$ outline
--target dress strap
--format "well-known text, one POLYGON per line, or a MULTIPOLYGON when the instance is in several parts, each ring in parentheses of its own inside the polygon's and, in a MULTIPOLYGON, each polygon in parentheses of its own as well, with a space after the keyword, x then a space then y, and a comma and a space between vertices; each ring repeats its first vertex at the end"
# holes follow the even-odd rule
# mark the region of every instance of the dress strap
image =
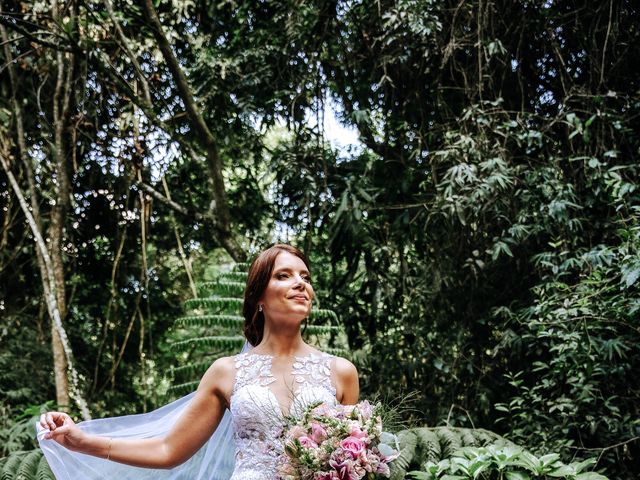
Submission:
POLYGON ((272 364, 272 357, 268 355, 262 355, 246 353, 242 353, 235 356, 236 377, 233 390, 234 394, 238 389, 247 385, 255 385, 266 386, 276 380, 271 372, 272 364))

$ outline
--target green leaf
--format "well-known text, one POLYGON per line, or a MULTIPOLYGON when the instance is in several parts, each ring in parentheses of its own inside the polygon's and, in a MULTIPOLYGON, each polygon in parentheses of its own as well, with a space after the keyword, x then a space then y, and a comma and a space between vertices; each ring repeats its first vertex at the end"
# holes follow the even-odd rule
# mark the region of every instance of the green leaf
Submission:
POLYGON ((507 480, 530 480, 531 477, 530 477, 528 473, 519 471, 514 471, 512 472, 505 472, 505 476, 507 480))
POLYGON ((438 478, 431 474, 425 472, 417 471, 412 471, 407 473, 408 476, 417 480, 436 480, 434 479, 438 478))
POLYGON ((555 453, 551 453, 553 454, 548 454, 543 456, 539 458, 540 462, 545 466, 550 465, 556 461, 560 458, 560 455, 555 453))
POLYGON ((594 458, 589 458, 580 462, 572 463, 576 470, 576 472, 579 472, 585 469, 585 468, 595 464, 597 460, 594 458))
POLYGON ((482 460, 474 462, 470 465, 468 469, 469 473, 473 476, 474 479, 478 477, 483 471, 487 470, 490 466, 490 462, 486 460, 482 460))
POLYGON ((609 480, 608 478, 598 473, 594 472, 584 472, 586 473, 581 473, 575 476, 575 480, 609 480))
POLYGON ((626 286, 627 288, 632 286, 640 277, 640 262, 634 262, 631 264, 623 265, 621 270, 622 276, 622 281, 626 286))
POLYGON ((576 474, 576 469, 571 465, 562 465, 562 466, 552 471, 547 473, 548 476, 555 477, 561 477, 572 476, 576 474))

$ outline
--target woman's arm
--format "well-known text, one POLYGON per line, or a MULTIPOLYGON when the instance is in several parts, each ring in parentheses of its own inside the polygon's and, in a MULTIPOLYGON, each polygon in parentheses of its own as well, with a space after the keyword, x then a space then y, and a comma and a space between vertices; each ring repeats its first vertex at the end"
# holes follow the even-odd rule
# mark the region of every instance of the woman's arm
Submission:
POLYGON ((336 357, 334 367, 336 382, 336 395, 341 404, 350 405, 357 403, 359 396, 359 382, 357 368, 349 361, 340 357, 336 357))
POLYGON ((144 439, 132 439, 112 438, 86 434, 75 425, 68 415, 56 412, 45 413, 41 418, 41 424, 50 430, 48 437, 73 450, 130 465, 151 468, 172 468, 184 462, 197 452, 213 433, 222 419, 232 387, 234 377, 233 358, 227 357, 216 361, 205 373, 191 402, 172 428, 164 437, 144 439))

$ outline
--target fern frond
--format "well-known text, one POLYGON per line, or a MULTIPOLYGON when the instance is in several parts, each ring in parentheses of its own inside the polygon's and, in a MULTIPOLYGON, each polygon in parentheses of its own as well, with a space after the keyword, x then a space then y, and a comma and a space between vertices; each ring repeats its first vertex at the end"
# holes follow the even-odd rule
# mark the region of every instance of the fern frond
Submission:
POLYGON ((36 475, 36 480, 55 480, 55 477, 44 455, 42 455, 39 462, 36 475))
POLYGON ((182 396, 190 393, 196 390, 199 384, 199 381, 193 381, 191 382, 187 382, 169 387, 168 393, 172 395, 180 395, 182 396))
POLYGON ((245 285, 248 277, 248 272, 244 271, 230 271, 232 272, 221 273, 217 280, 222 280, 234 282, 239 282, 245 285))
POLYGON ((435 427, 434 430, 435 434, 439 437, 442 453, 442 459, 451 457, 453 453, 461 448, 462 442, 459 433, 452 428, 446 427, 435 427))
POLYGON ((243 300, 238 298, 224 297, 206 297, 204 298, 199 298, 189 299, 185 301, 185 308, 190 309, 202 308, 215 310, 219 312, 231 312, 235 313, 241 311, 243 300))
POLYGON ((247 275, 250 267, 249 263, 240 262, 233 265, 232 272, 241 273, 245 273, 243 274, 247 275))
POLYGON ((440 461, 442 457, 442 452, 439 439, 438 437, 432 429, 425 427, 412 429, 418 440, 418 451, 416 461, 421 464, 430 461, 436 463, 440 461))
POLYGON ((17 452, 9 455, 6 461, 3 466, 0 477, 0 480, 14 480, 17 474, 19 468, 25 455, 25 452, 17 452))
POLYGON ((17 471, 16 480, 30 480, 35 479, 41 457, 43 456, 42 452, 38 449, 30 452, 23 458, 21 463, 17 471))
POLYGON ((310 320, 314 320, 333 321, 337 322, 338 318, 335 312, 331 310, 327 309, 312 309, 310 316, 309 315, 310 320))
POLYGON ((245 340, 243 336, 237 335, 239 336, 211 336, 194 338, 181 341, 171 344, 171 348, 177 351, 184 351, 189 350, 195 347, 203 347, 214 348, 218 350, 231 351, 237 352, 243 347, 245 340))
POLYGON ((211 366, 212 362, 210 361, 203 361, 199 362, 177 367, 171 368, 170 373, 176 378, 194 377, 197 376, 198 378, 202 376, 207 369, 211 366))
POLYGON ((323 348, 323 351, 331 355, 347 358, 347 359, 351 358, 351 352, 347 350, 339 348, 323 348))
POLYGON ((413 461, 415 456, 418 440, 417 436, 410 430, 403 430, 397 434, 400 448, 400 455, 390 464, 392 465, 391 478, 393 480, 400 480, 404 479, 407 470, 413 461))
POLYGON ((208 315, 192 315, 180 317, 176 321, 177 326, 202 326, 206 327, 215 326, 241 330, 244 321, 244 317, 237 315, 212 314, 208 315))
POLYGON ((242 297, 244 293, 245 283, 243 282, 228 281, 220 280, 221 281, 205 282, 197 286, 199 294, 204 295, 208 293, 222 296, 224 295, 236 297, 242 297))
POLYGON ((469 446, 472 447, 476 447, 480 445, 473 433, 474 431, 473 429, 461 428, 459 431, 461 436, 462 446, 465 447, 469 446))
POLYGON ((305 334, 318 335, 324 335, 332 333, 340 333, 344 330, 340 327, 331 325, 308 325, 302 328, 305 334))

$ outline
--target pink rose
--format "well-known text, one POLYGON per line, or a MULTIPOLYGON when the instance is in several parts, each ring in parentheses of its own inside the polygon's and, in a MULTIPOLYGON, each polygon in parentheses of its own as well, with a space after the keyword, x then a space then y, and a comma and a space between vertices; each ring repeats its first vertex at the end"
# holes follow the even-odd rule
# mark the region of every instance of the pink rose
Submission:
POLYGON ((353 422, 350 426, 350 436, 355 438, 367 440, 368 438, 368 433, 360 428, 360 426, 357 422, 353 422))
POLYGON ((298 440, 303 447, 308 448, 317 448, 318 446, 316 442, 312 439, 305 435, 306 436, 299 437, 298 440))
POLYGON ((311 425, 311 432, 312 430, 311 438, 318 444, 322 443, 328 436, 328 435, 324 427, 318 423, 314 422, 311 425))
POLYGON ((357 458, 365 448, 365 442, 361 439, 353 436, 349 436, 340 442, 340 445, 344 451, 350 454, 351 458, 357 458))

